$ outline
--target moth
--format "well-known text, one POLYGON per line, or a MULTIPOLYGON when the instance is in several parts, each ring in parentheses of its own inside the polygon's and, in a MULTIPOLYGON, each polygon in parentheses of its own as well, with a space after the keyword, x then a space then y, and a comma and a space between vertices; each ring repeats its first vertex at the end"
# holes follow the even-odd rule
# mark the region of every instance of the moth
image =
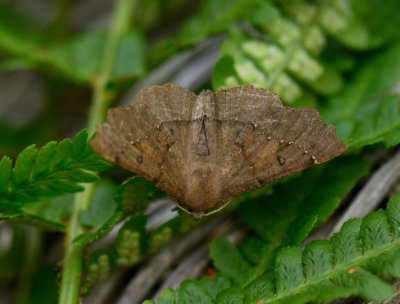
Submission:
POLYGON ((283 106, 277 94, 249 85, 240 86, 223 89, 217 92, 204 91, 198 96, 186 89, 173 84, 166 84, 162 86, 153 86, 142 90, 135 105, 109 109, 104 123, 97 126, 96 136, 90 143, 96 153, 126 169, 143 177, 153 183, 176 201, 178 207, 198 218, 220 210, 237 196, 253 190, 281 177, 331 159, 341 154, 347 146, 335 137, 335 128, 322 122, 319 114, 316 110, 305 108, 292 108, 283 106))

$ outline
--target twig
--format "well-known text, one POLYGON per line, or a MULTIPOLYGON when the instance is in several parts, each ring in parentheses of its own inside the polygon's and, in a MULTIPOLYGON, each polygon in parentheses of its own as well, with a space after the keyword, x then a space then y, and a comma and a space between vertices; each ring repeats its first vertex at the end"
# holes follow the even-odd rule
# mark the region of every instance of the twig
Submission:
POLYGON ((159 226, 161 222, 164 223, 178 215, 178 212, 173 210, 176 205, 172 200, 168 198, 163 199, 155 202, 151 204, 149 209, 144 213, 149 215, 146 227, 147 230, 152 230, 159 226))

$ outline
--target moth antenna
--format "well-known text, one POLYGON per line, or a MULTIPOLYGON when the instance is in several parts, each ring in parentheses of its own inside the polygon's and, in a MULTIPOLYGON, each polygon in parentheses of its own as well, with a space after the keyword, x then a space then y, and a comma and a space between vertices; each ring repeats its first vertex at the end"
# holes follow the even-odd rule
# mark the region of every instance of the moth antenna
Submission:
POLYGON ((230 200, 228 200, 222 205, 218 208, 208 212, 204 213, 204 216, 207 216, 215 213, 221 210, 227 206, 232 200, 231 198, 230 200))

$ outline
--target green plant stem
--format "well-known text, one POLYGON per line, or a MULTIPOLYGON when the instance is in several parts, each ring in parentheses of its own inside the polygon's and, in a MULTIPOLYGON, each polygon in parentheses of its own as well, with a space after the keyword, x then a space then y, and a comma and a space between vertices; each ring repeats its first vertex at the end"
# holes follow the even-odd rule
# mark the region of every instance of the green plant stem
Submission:
POLYGON ((94 189, 94 184, 86 184, 84 191, 75 195, 73 212, 71 217, 66 238, 66 247, 64 255, 63 273, 62 274, 60 294, 59 303, 66 304, 74 304, 78 303, 80 294, 80 289, 83 265, 83 258, 85 246, 81 243, 74 243, 75 238, 81 234, 84 230, 80 224, 79 217, 81 211, 87 209, 91 197, 94 189))
POLYGON ((41 252, 42 244, 42 232, 39 228, 31 226, 25 226, 24 232, 25 244, 22 263, 21 272, 19 279, 16 295, 14 302, 16 304, 26 304, 31 303, 31 298, 32 278, 37 267, 41 252))
POLYGON ((128 27, 133 11, 133 7, 136 1, 130 0, 117 0, 115 8, 113 12, 113 23, 110 29, 106 46, 104 52, 102 70, 93 82, 94 92, 91 109, 90 109, 88 125, 88 131, 89 135, 94 133, 96 124, 102 122, 105 116, 106 111, 109 106, 110 99, 107 95, 107 84, 111 75, 120 39, 128 27))
MULTIPOLYGON (((111 26, 108 35, 103 57, 102 68, 98 76, 93 82, 93 97, 88 120, 88 131, 89 135, 94 133, 96 124, 101 123, 103 120, 110 101, 108 97, 107 86, 112 70, 117 52, 118 44, 121 37, 128 27, 133 11, 135 1, 129 0, 117 0, 113 12, 111 26)), ((83 259, 85 247, 82 243, 73 242, 84 230, 80 223, 79 219, 80 211, 88 209, 94 188, 94 184, 87 184, 83 192, 76 195, 74 201, 74 208, 68 228, 66 239, 66 247, 64 257, 63 272, 61 282, 59 304, 77 304, 79 301, 81 280, 82 280, 83 259)))

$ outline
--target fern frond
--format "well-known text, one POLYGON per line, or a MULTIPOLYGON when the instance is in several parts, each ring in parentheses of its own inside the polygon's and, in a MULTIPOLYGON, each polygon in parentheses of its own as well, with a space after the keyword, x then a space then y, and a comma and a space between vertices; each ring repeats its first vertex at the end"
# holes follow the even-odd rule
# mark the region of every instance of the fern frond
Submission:
MULTIPOLYGON (((201 303, 213 303, 217 304, 228 303, 289 303, 325 302, 351 295, 356 295, 370 301, 380 302, 392 296, 393 292, 393 287, 379 276, 400 277, 400 194, 390 198, 386 211, 381 210, 370 213, 362 220, 357 218, 347 221, 338 233, 333 235, 330 240, 318 240, 307 244, 304 250, 295 246, 285 247, 278 253, 273 271, 264 273, 249 282, 245 279, 257 271, 257 266, 251 267, 241 255, 239 251, 225 239, 215 239, 211 247, 211 254, 219 271, 218 280, 222 277, 231 282, 219 287, 219 291, 210 293, 207 289, 210 280, 216 282, 217 278, 185 281, 176 291, 167 288, 161 295, 158 303, 162 304, 183 303, 191 303, 194 296, 201 303), (229 262, 227 256, 233 257, 229 262)), ((150 301, 146 303, 156 303, 150 301)))
POLYGON ((222 71, 218 69, 218 63, 215 67, 213 74, 220 74, 219 78, 213 77, 213 88, 216 90, 223 87, 247 83, 251 83, 256 86, 270 89, 280 94, 281 98, 288 103, 298 103, 309 106, 315 104, 315 93, 323 95, 330 95, 338 91, 344 84, 339 70, 318 58, 326 43, 329 28, 334 27, 339 21, 335 20, 324 25, 321 21, 321 14, 331 6, 328 2, 319 3, 298 3, 280 7, 268 4, 269 11, 274 13, 263 19, 244 19, 255 25, 260 31, 259 36, 265 35, 266 39, 253 37, 240 28, 231 27, 229 37, 221 44, 221 56, 229 56, 233 59, 232 65, 228 70, 222 71), (231 73, 232 69, 238 73, 231 73))
POLYGON ((12 169, 12 161, 7 157, 3 157, 0 163, 0 211, 20 210, 23 205, 27 203, 35 202, 43 198, 58 196, 67 193, 79 192, 84 189, 78 184, 97 181, 99 179, 94 172, 104 170, 110 167, 110 164, 95 154, 87 144, 87 134, 86 130, 82 130, 75 137, 73 141, 66 139, 57 144, 56 142, 50 142, 38 150, 34 145, 28 147, 19 154, 16 160, 14 167, 12 169))
POLYGON ((145 227, 148 217, 142 213, 148 204, 158 198, 163 197, 164 193, 149 182, 139 177, 131 177, 121 184, 115 191, 114 202, 111 202, 110 193, 106 194, 96 189, 90 209, 82 213, 80 219, 83 226, 91 226, 92 229, 80 235, 75 241, 89 244, 105 235, 114 225, 126 217, 131 216, 119 230, 115 244, 105 249, 97 249, 89 252, 86 262, 86 279, 83 289, 86 294, 93 284, 102 280, 118 268, 129 267, 139 262, 146 256, 157 251, 166 245, 175 237, 198 224, 191 216, 184 212, 160 225, 151 231, 147 231, 145 227))
POLYGON ((126 221, 119 231, 116 241, 114 245, 106 248, 98 249, 91 251, 88 255, 85 268, 87 275, 87 279, 84 283, 84 289, 85 293, 89 291, 92 285, 102 280, 118 268, 123 268, 130 267, 134 265, 150 254, 160 249, 169 243, 172 239, 186 231, 189 228, 193 228, 197 223, 190 216, 185 213, 181 214, 162 224, 151 231, 147 231, 145 227, 147 220, 147 216, 140 214, 132 216, 128 221, 126 221), (101 274, 96 271, 101 267, 108 270, 106 275, 103 271, 101 274), (104 266, 107 260, 108 266, 104 266), (103 266, 99 266, 102 262, 103 266))
MULTIPOLYGON (((289 104, 320 108, 325 122, 336 125, 339 138, 348 143, 348 148, 353 149, 381 142, 386 146, 393 146, 400 141, 400 126, 399 97, 394 94, 400 65, 398 43, 379 55, 366 60, 363 67, 357 70, 350 84, 344 87, 342 62, 347 60, 342 58, 340 47, 334 55, 323 53, 328 37, 333 36, 347 47, 359 49, 365 49, 382 44, 383 40, 371 33, 375 30, 368 28, 369 20, 363 19, 365 15, 372 14, 375 3, 365 3, 364 12, 360 12, 358 7, 345 0, 331 1, 299 2, 274 6, 268 3, 269 11, 276 13, 267 14, 268 18, 262 19, 255 18, 245 19, 239 14, 234 18, 252 23, 258 31, 257 35, 248 32, 245 28, 226 24, 227 37, 223 42, 220 49, 221 57, 214 67, 212 78, 212 85, 215 90, 225 87, 250 83, 258 87, 263 87, 278 93, 283 101, 289 104), (326 104, 318 101, 331 96, 326 104)), ((380 8, 379 14, 391 15, 387 7, 399 7, 398 3, 391 2, 380 8)), ((390 32, 395 36, 400 34, 398 29, 390 32)), ((393 40, 387 36, 388 41, 393 40)))
POLYGON ((325 221, 336 209, 342 197, 352 189, 360 178, 364 176, 369 170, 369 165, 358 157, 344 156, 317 167, 306 170, 302 175, 292 178, 285 183, 276 185, 272 194, 262 196, 257 199, 245 202, 239 206, 239 214, 244 221, 257 235, 250 238, 241 245, 240 249, 251 262, 258 265, 258 271, 263 272, 269 269, 278 250, 285 246, 293 245, 298 246, 315 226, 325 221), (258 251, 251 250, 257 245, 258 251))

